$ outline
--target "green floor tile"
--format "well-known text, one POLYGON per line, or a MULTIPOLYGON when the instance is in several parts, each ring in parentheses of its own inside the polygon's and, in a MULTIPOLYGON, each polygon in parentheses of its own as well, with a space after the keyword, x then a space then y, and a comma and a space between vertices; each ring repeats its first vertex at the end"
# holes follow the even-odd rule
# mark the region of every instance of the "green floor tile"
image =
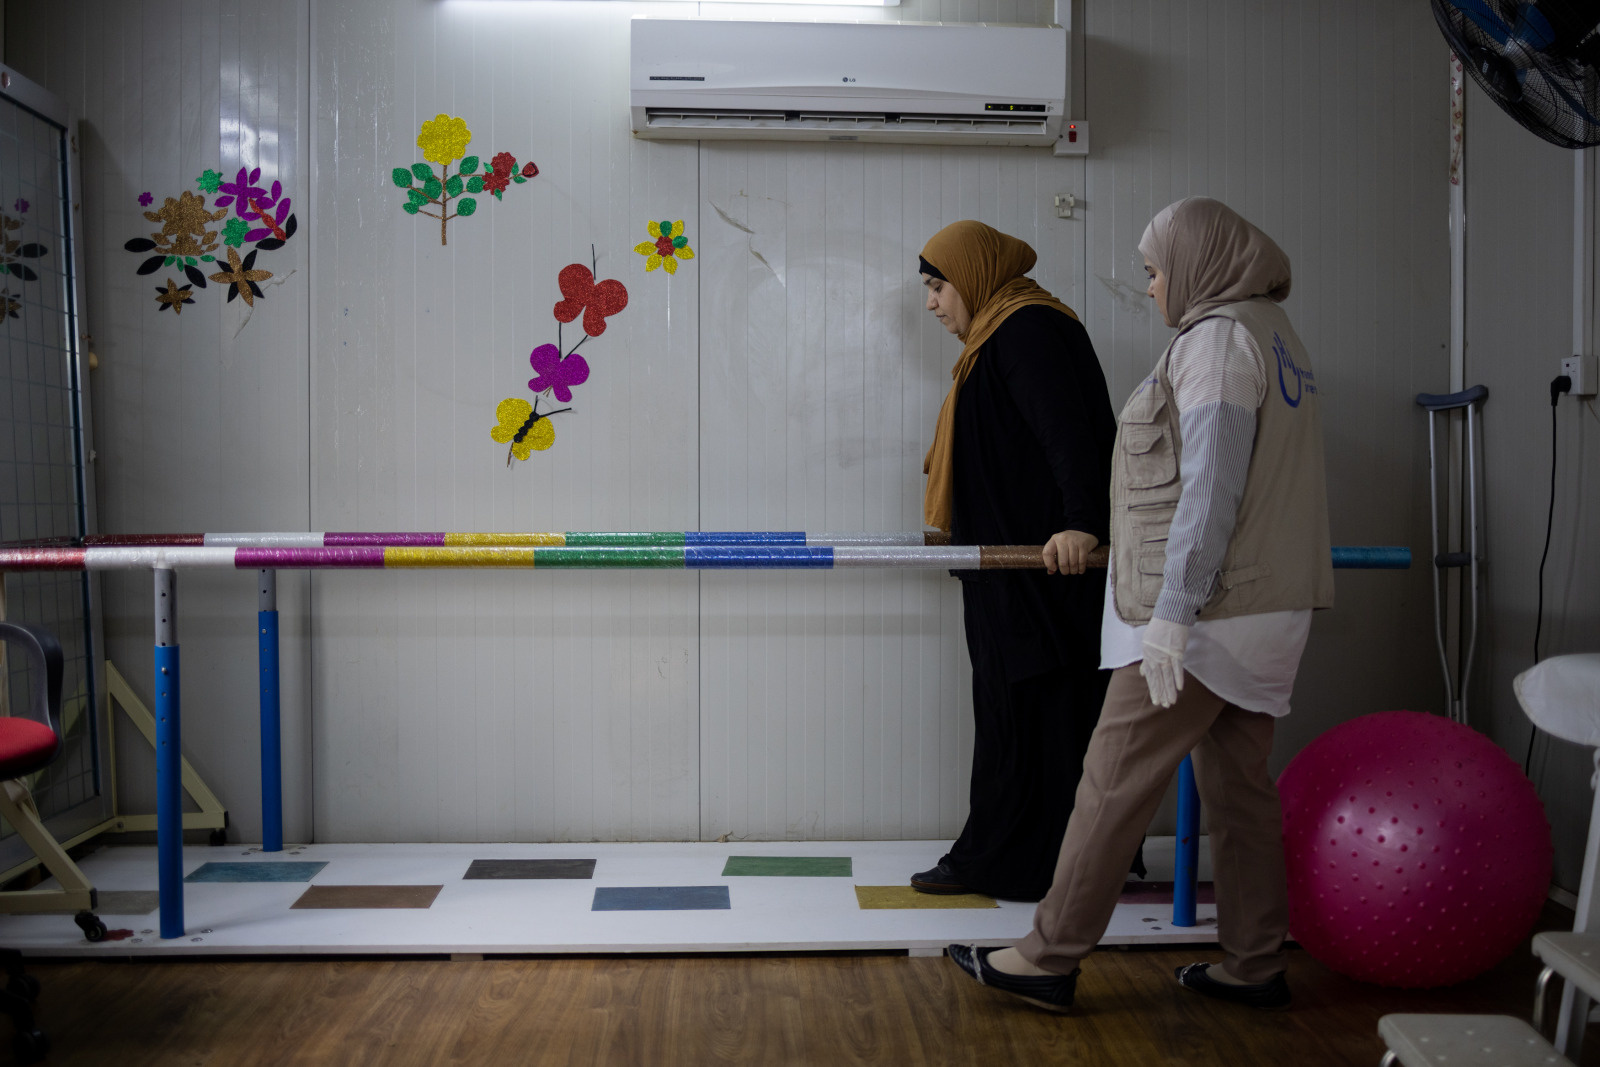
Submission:
POLYGON ((722 873, 723 877, 744 876, 785 877, 851 877, 853 873, 852 858, 848 857, 754 856, 729 856, 722 873))

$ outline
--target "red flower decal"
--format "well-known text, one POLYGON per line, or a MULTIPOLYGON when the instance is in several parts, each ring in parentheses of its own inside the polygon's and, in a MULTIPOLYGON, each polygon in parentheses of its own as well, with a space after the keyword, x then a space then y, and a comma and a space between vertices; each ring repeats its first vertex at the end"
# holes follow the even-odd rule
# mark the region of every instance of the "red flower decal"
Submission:
POLYGON ((510 152, 502 152, 495 155, 491 160, 493 172, 498 175, 509 175, 516 169, 516 159, 510 152))
POLYGON ((531 178, 538 175, 539 169, 535 163, 531 161, 525 164, 521 172, 522 177, 527 178, 531 178))
POLYGON ((561 323, 571 322, 582 312, 584 316, 583 326, 586 336, 600 336, 606 329, 605 317, 621 312, 626 305, 628 298, 626 288, 620 281, 609 279, 595 283, 591 270, 575 262, 562 269, 558 275, 558 283, 564 299, 555 305, 553 311, 554 317, 561 323))
POLYGON ((484 191, 498 196, 510 183, 511 179, 508 174, 497 171, 484 175, 482 180, 484 191))

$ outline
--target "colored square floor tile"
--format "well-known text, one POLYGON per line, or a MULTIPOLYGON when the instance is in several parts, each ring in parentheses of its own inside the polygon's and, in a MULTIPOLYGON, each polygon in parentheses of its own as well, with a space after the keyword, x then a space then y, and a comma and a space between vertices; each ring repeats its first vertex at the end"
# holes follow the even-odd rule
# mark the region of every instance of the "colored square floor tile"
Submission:
POLYGON ((851 877, 853 873, 852 857, 764 856, 729 856, 722 873, 724 877, 745 876, 788 877, 851 877))
POLYGON ((295 909, 425 909, 431 906, 443 887, 439 885, 372 886, 354 885, 318 885, 309 887, 291 906, 295 909))
POLYGON ((186 877, 184 882, 199 883, 280 882, 307 882, 327 865, 325 861, 272 861, 268 862, 206 862, 186 877))
POLYGON ((946 895, 922 893, 908 886, 859 886, 855 887, 859 907, 864 910, 881 909, 887 910, 908 909, 991 909, 999 906, 994 899, 980 894, 956 894, 946 895))
POLYGON ((596 863, 596 859, 481 859, 472 861, 463 878, 468 879, 592 879, 596 863))
POLYGON ((685 910, 727 910, 731 908, 728 886, 669 886, 665 887, 603 887, 595 889, 592 911, 662 911, 685 910))

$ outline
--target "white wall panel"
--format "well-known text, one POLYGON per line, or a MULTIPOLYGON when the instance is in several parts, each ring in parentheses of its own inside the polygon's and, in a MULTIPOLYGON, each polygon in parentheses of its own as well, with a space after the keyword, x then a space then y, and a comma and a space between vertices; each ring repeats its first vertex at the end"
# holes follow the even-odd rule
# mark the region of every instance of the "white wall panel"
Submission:
MULTIPOLYGON (((307 520, 307 182, 302 136, 307 106, 307 4, 303 1, 263 7, 166 0, 139 4, 89 2, 9 5, 9 55, 18 68, 62 97, 81 119, 87 322, 100 362, 93 390, 101 532, 164 532, 305 527, 307 520), (158 209, 166 197, 196 190, 195 177, 210 167, 228 174, 256 164, 290 191, 302 224, 300 235, 256 264, 275 273, 253 311, 213 282, 179 315, 157 311, 155 289, 177 270, 135 275, 142 257, 123 250, 124 241, 158 228, 144 219, 138 196, 149 190, 158 209)), ((254 575, 193 572, 179 579, 184 735, 187 756, 228 805, 236 836, 260 840, 254 575)), ((281 583, 286 835, 310 835, 305 575, 286 572, 281 583)), ((151 693, 152 585, 149 574, 105 575, 107 655, 148 700, 151 693)), ((118 730, 122 810, 154 811, 154 755, 131 729, 118 730)))
MULTIPOLYGON (((318 295, 313 353, 313 528, 435 530, 691 529, 696 522, 695 383, 697 268, 648 274, 634 248, 648 219, 695 218, 695 147, 633 142, 626 115, 627 7, 370 2, 318 6, 317 272, 336 281, 318 295), (500 398, 527 395, 530 350, 556 338, 557 271, 572 261, 590 263, 592 242, 601 276, 624 280, 630 304, 581 350, 593 372, 557 425, 556 447, 510 469, 489 434, 500 398), (405 215, 388 173, 418 159, 417 127, 440 112, 464 118, 484 159, 503 149, 538 163, 541 175, 451 225, 445 247, 434 223, 405 215)), ((317 575, 314 586, 317 650, 318 837, 345 840, 692 837, 697 833, 695 576, 622 571, 608 574, 317 575)), ((583 335, 577 322, 562 331, 567 348, 583 335)))

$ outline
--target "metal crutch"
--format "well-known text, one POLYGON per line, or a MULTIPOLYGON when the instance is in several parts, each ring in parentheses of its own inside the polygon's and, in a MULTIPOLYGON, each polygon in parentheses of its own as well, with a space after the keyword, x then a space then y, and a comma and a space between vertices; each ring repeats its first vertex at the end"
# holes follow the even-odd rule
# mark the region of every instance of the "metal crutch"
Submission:
POLYGON ((1415 402, 1429 413, 1429 458, 1434 607, 1436 640, 1445 686, 1447 707, 1451 719, 1465 725, 1467 721, 1467 691, 1475 655, 1479 619, 1480 517, 1477 482, 1478 453, 1477 410, 1489 393, 1486 386, 1479 385, 1451 394, 1418 394, 1415 402), (1468 538, 1468 552, 1440 552, 1439 477, 1438 469, 1436 415, 1464 409, 1466 433, 1465 466, 1468 538), (1446 647, 1444 607, 1441 597, 1441 571, 1467 569, 1471 621, 1465 657, 1460 662, 1458 672, 1452 672, 1446 647))

